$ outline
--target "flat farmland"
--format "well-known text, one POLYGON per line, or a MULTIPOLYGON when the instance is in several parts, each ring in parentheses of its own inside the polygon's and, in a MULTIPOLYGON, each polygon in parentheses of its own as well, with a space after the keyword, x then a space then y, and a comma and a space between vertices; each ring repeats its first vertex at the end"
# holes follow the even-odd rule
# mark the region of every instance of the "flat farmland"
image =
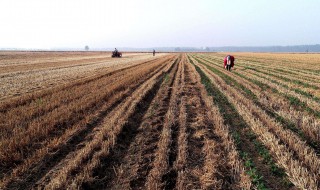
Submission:
POLYGON ((19 96, 23 94, 50 87, 61 85, 76 80, 90 77, 100 72, 103 73, 124 67, 130 66, 140 60, 151 60, 151 58, 145 54, 139 54, 131 53, 127 54, 120 60, 111 59, 110 53, 96 52, 53 52, 49 53, 45 52, 0 52, 0 77, 1 81, 0 92, 0 101, 9 97, 19 96))
POLYGON ((123 58, 111 58, 109 52, 0 52, 0 189, 257 189, 320 189, 320 54, 310 54, 235 53, 236 63, 231 73, 223 68, 224 53, 166 53, 153 55, 145 53, 125 53, 123 58))

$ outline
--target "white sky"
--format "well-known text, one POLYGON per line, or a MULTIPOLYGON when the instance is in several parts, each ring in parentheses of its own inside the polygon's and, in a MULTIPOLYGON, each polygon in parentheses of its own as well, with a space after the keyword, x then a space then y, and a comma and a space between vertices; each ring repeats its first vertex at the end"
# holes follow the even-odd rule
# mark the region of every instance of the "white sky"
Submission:
POLYGON ((119 47, 161 47, 194 46, 198 47, 205 46, 254 46, 279 45, 320 44, 320 0, 182 0, 58 0, 0 0, 0 47, 13 48, 43 48, 60 47, 81 48, 88 44, 92 48, 119 47))

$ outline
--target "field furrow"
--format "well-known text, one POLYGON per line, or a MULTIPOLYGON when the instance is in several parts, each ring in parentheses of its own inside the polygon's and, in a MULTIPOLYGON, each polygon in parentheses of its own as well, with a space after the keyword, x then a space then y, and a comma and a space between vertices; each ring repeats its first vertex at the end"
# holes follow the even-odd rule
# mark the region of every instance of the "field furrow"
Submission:
POLYGON ((317 187, 318 181, 317 176, 319 175, 317 170, 319 161, 315 153, 301 141, 295 135, 284 129, 278 124, 268 117, 263 111, 261 112, 258 108, 253 106, 255 104, 237 92, 234 88, 227 85, 225 83, 222 79, 212 73, 209 69, 201 64, 199 67, 203 69, 209 75, 214 78, 211 79, 214 84, 220 88, 220 91, 224 92, 226 97, 234 104, 241 115, 246 121, 254 132, 258 135, 259 139, 276 155, 278 163, 288 170, 289 177, 294 184, 303 188, 313 188, 317 187), (290 151, 290 149, 295 151, 300 160, 296 160, 290 151), (275 139, 272 141, 267 141, 267 139, 275 139), (296 170, 300 171, 297 175, 296 170), (284 141, 285 145, 281 145, 284 141), (268 128, 271 131, 267 131, 268 128), (288 144, 288 147, 284 146, 288 144), (300 178, 296 177, 300 175, 300 178), (307 165, 307 168, 304 166, 307 165))
POLYGON ((250 78, 242 74, 240 74, 236 71, 232 73, 224 73, 222 68, 216 66, 205 60, 201 59, 210 69, 219 75, 229 84, 236 87, 241 93, 249 97, 253 100, 255 104, 263 110, 271 117, 275 119, 276 121, 281 123, 284 127, 289 129, 298 135, 302 140, 307 141, 309 145, 313 147, 318 154, 319 152, 319 138, 320 126, 316 124, 320 122, 320 120, 313 118, 311 114, 309 116, 302 112, 298 110, 292 109, 290 102, 285 98, 273 92, 269 89, 263 89, 266 88, 258 82, 254 81, 250 78), (268 90, 266 94, 264 90, 268 90), (235 73, 236 75, 232 74, 235 73))
POLYGON ((181 56, 176 71, 173 77, 173 83, 171 89, 169 104, 169 107, 164 117, 162 130, 160 134, 160 137, 155 154, 155 159, 152 165, 152 168, 149 173, 146 180, 146 185, 145 185, 147 189, 162 189, 165 187, 170 188, 175 186, 177 175, 176 171, 172 167, 175 160, 176 156, 175 150, 177 142, 177 130, 178 126, 177 119, 178 110, 179 86, 181 83, 181 71, 182 67, 181 56))
POLYGON ((148 96, 148 102, 144 102, 140 105, 144 107, 136 110, 135 115, 131 118, 134 120, 128 122, 125 127, 130 131, 123 134, 122 138, 120 135, 113 152, 112 150, 110 157, 109 157, 103 161, 103 168, 98 168, 95 179, 89 186, 100 189, 106 188, 117 189, 126 189, 130 188, 137 189, 144 187, 145 179, 148 173, 151 169, 151 164, 153 159, 156 146, 161 130, 161 124, 164 118, 164 115, 168 109, 169 103, 169 98, 171 94, 171 88, 176 71, 177 70, 178 60, 176 60, 170 71, 163 75, 159 83, 159 89, 148 96), (108 179, 104 177, 108 175, 108 179))
MULTIPOLYGON (((5 73, 0 74, 1 81, 0 86, 0 101, 17 97, 28 94, 32 95, 36 91, 41 92, 43 89, 52 88, 71 82, 80 80, 97 75, 98 73, 103 74, 107 72, 111 72, 116 69, 119 69, 134 65, 138 62, 144 62, 156 59, 149 56, 143 55, 130 57, 118 60, 111 59, 109 54, 105 54, 103 59, 100 61, 95 61, 94 56, 90 59, 78 60, 72 60, 71 64, 65 63, 61 60, 53 63, 41 62, 37 64, 26 65, 31 68, 24 70, 19 70, 15 72, 8 70, 4 67, 0 66, 1 70, 5 73), (47 67, 51 65, 53 67, 47 67)), ((9 66, 15 68, 21 66, 21 64, 9 66)))
MULTIPOLYGON (((289 67, 285 67, 277 69, 278 65, 268 65, 264 63, 259 64, 259 63, 242 60, 238 60, 237 63, 237 69, 240 68, 239 72, 240 71, 247 72, 251 72, 259 76, 264 75, 267 77, 274 77, 269 81, 278 84, 297 93, 313 99, 316 101, 319 101, 319 82, 320 78, 311 78, 314 73, 305 74, 305 77, 303 77, 303 72, 306 70, 299 70, 291 74, 289 78, 284 76, 291 72, 289 67), (303 81, 296 80, 300 79, 303 81)), ((216 63, 221 68, 221 60, 222 58, 214 56, 205 56, 209 60, 216 63)))
MULTIPOLYGON (((29 160, 47 160, 46 156, 54 157, 54 155, 59 155, 61 148, 65 147, 65 144, 72 140, 78 134, 87 131, 88 133, 93 130, 95 124, 100 122, 101 118, 113 109, 117 103, 121 102, 123 98, 127 97, 145 80, 153 76, 155 72, 159 72, 166 62, 173 58, 168 58, 159 63, 159 61, 149 65, 151 66, 149 71, 147 66, 145 71, 141 70, 141 72, 149 72, 149 74, 141 78, 141 74, 135 75, 140 79, 139 80, 127 78, 127 80, 122 80, 126 83, 116 83, 118 85, 126 85, 125 89, 121 86, 120 91, 109 91, 106 89, 112 96, 106 99, 102 97, 100 101, 102 101, 100 107, 97 98, 91 98, 88 100, 94 100, 91 114, 88 114, 90 110, 83 110, 75 108, 77 115, 73 114, 68 114, 68 112, 72 111, 73 107, 64 108, 59 112, 66 111, 65 118, 71 117, 75 122, 73 126, 69 118, 67 123, 62 123, 69 128, 65 128, 60 124, 57 125, 51 122, 48 127, 52 127, 54 133, 49 133, 47 129, 43 128, 39 128, 39 124, 34 130, 33 127, 21 134, 27 135, 29 133, 35 137, 39 139, 30 138, 29 142, 24 140, 23 144, 35 144, 30 140, 36 140, 40 143, 39 134, 45 136, 44 132, 50 134, 50 138, 45 138, 42 144, 46 146, 37 149, 36 145, 34 148, 28 146, 28 152, 21 151, 23 146, 19 146, 19 140, 13 141, 14 138, 6 139, 16 143, 15 146, 19 148, 21 156, 23 156, 24 160, 21 165, 17 165, 12 172, 11 177, 13 177, 27 170, 31 167, 35 167, 29 160), (56 127, 59 127, 60 132, 57 131, 56 127), (87 114, 84 118, 81 114, 87 114), (38 132, 38 136, 35 136, 35 132, 38 132), (130 88, 128 82, 132 84, 130 88), (61 136, 54 137, 59 134, 61 136)), ((83 108, 83 102, 75 101, 72 105, 78 104, 80 108, 83 108)), ((5 164, 6 155, 3 155, 3 163, 5 164)), ((39 120, 47 124, 49 120, 39 120)), ((45 164, 38 169, 41 169, 47 165, 45 164)), ((11 158, 7 161, 14 162, 11 158)), ((9 173, 10 169, 9 167, 6 172, 9 173)), ((6 154, 10 156, 15 154, 6 154)), ((14 147, 11 151, 15 151, 14 147)), ((50 161, 46 163, 52 164, 50 161)), ((47 118, 52 119, 52 116, 47 118)), ((59 162, 59 159, 55 160, 59 162)), ((36 178, 32 179, 36 181, 36 178)), ((72 146, 68 146, 70 147, 75 148, 72 146)))
POLYGON ((171 63, 165 67, 162 71, 157 73, 138 88, 135 92, 112 111, 104 120, 100 126, 93 135, 92 139, 89 140, 82 149, 73 154, 74 159, 68 159, 64 164, 68 165, 62 169, 62 173, 56 173, 46 186, 48 188, 57 188, 65 186, 67 184, 80 187, 85 184, 82 179, 85 176, 89 177, 86 179, 90 180, 92 175, 94 175, 96 171, 100 171, 100 161, 113 155, 112 150, 119 145, 116 144, 118 137, 121 138, 128 128, 126 125, 126 121, 133 116, 134 116, 136 107, 140 105, 141 100, 146 100, 143 98, 147 98, 151 95, 148 93, 153 93, 155 88, 157 89, 159 85, 159 77, 161 76, 171 68, 172 60, 171 63), (91 158, 86 157, 91 154, 91 158), (75 176, 70 176, 71 173, 75 176))
POLYGON ((186 98, 186 131, 187 135, 186 136, 188 156, 186 160, 186 165, 184 169, 185 177, 185 185, 183 189, 187 188, 198 189, 232 189, 240 185, 239 178, 232 173, 233 168, 230 164, 230 158, 224 146, 225 141, 223 139, 219 130, 218 124, 223 125, 222 123, 217 123, 220 121, 214 119, 221 117, 219 112, 214 112, 211 109, 210 100, 207 96, 204 89, 200 83, 201 79, 195 72, 196 72, 192 65, 187 61, 185 65, 185 83, 186 85, 183 92, 186 98))
MULTIPOLYGON (((257 138, 249 127, 248 123, 244 119, 238 112, 238 111, 223 92, 216 84, 212 84, 212 79, 209 74, 203 71, 199 68, 206 69, 200 65, 196 66, 197 70, 201 75, 202 80, 206 86, 207 90, 214 98, 214 102, 219 108, 224 120, 224 123, 230 126, 230 136, 234 139, 236 148, 239 152, 241 158, 245 164, 245 172, 250 175, 253 186, 256 186, 256 188, 266 188, 281 187, 284 189, 288 189, 288 186, 286 184, 286 177, 282 171, 281 173, 281 168, 279 168, 274 164, 273 160, 269 158, 265 160, 260 154, 260 150, 254 145, 259 142, 257 138), (270 172, 274 167, 274 172, 270 172)), ((197 61, 193 59, 193 62, 197 62, 197 61)))
POLYGON ((149 53, 124 53, 123 58, 111 58, 109 52, 0 52, 0 189, 147 189, 151 190, 162 189, 231 189, 262 189, 320 189, 320 71, 318 54, 308 54, 234 53, 236 61, 230 73, 222 66, 225 53, 159 53, 155 56, 149 53))

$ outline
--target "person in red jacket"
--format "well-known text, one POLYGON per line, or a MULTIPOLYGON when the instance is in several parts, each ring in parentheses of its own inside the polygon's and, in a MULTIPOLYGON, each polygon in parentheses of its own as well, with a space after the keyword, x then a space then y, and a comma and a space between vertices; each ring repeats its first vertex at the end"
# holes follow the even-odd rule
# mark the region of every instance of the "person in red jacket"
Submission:
POLYGON ((228 70, 229 71, 231 71, 231 69, 234 65, 234 60, 235 60, 234 56, 230 55, 227 55, 224 59, 224 68, 228 70))

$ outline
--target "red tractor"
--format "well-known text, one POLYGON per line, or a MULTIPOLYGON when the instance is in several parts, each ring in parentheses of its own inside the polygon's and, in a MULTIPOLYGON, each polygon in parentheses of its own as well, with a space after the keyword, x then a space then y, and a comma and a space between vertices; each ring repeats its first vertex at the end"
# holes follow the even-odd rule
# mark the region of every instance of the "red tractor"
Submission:
POLYGON ((122 53, 120 52, 116 49, 116 50, 112 52, 112 56, 113 58, 116 57, 120 57, 118 58, 122 57, 122 53))

